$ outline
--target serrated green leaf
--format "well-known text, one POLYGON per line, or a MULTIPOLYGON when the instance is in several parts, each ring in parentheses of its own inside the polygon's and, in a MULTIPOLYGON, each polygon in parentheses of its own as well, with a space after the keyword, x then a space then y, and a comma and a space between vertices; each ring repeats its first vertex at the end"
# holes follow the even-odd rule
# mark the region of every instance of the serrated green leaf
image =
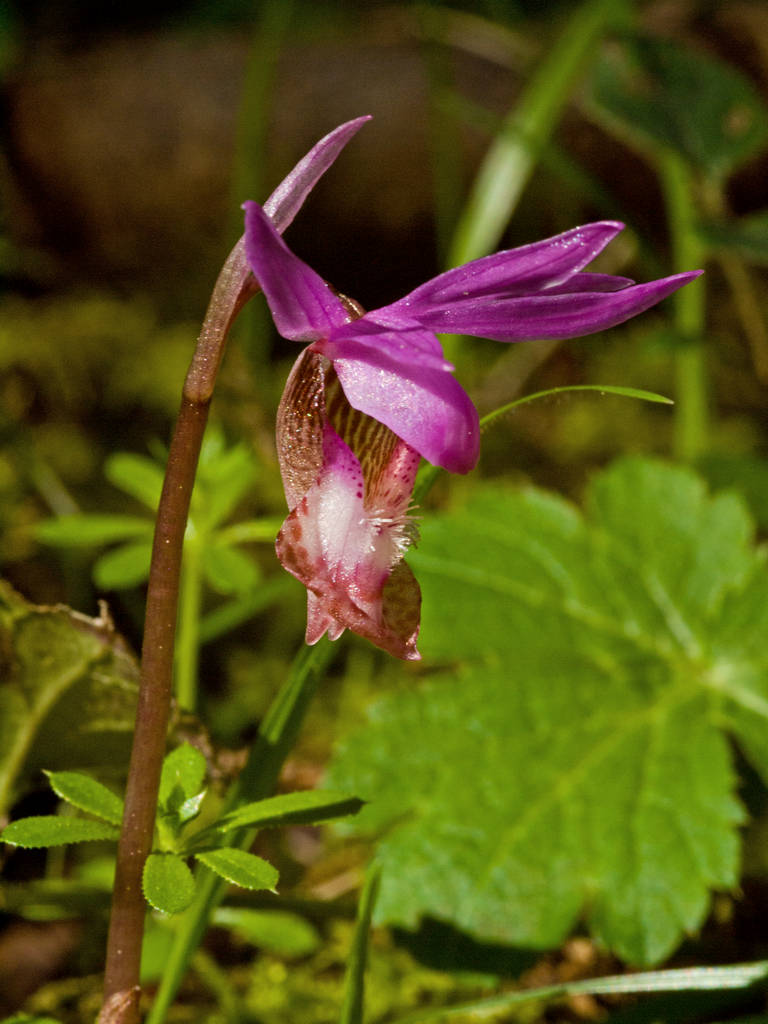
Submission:
POLYGON ((593 76, 594 100, 629 133, 652 147, 671 147, 694 166, 711 175, 725 176, 758 152, 768 136, 768 121, 762 101, 748 79, 733 67, 711 55, 682 48, 676 41, 654 37, 632 37, 606 48, 593 76))
POLYGON ((467 664, 416 692, 384 700, 373 708, 371 724, 343 746, 329 775, 329 785, 358 793, 371 802, 347 829, 384 834, 378 853, 385 866, 378 919, 411 927, 425 914, 447 921, 479 938, 538 948, 558 945, 585 909, 594 936, 631 962, 648 965, 662 959, 706 916, 711 889, 732 887, 738 878, 740 805, 725 728, 732 730, 759 771, 768 779, 768 580, 744 503, 734 494, 710 495, 695 472, 652 460, 625 459, 593 479, 583 513, 560 498, 542 491, 492 487, 480 488, 465 508, 425 522, 420 547, 408 556, 423 589, 422 652, 429 657, 467 664))
POLYGON ((147 541, 125 544, 106 552, 95 563, 93 569, 93 579, 98 587, 104 590, 129 588, 145 582, 148 577, 151 558, 152 541, 147 541))
POLYGON ((249 889, 274 891, 279 877, 278 871, 268 862, 257 856, 237 848, 223 847, 196 853, 196 858, 221 877, 233 884, 249 889))
POLYGON ((152 537, 153 524, 150 520, 132 516, 110 515, 70 515, 44 521, 38 525, 35 532, 39 540, 50 545, 75 547, 76 546, 95 546, 138 537, 152 537))
POLYGON ((64 607, 49 608, 31 605, 4 583, 0 582, 0 753, 0 813, 8 808, 26 779, 43 769, 61 770, 70 768, 111 767, 127 763, 134 720, 138 665, 109 620, 83 616, 64 607))
POLYGON ((118 826, 122 822, 123 804, 121 799, 105 786, 89 776, 74 772, 58 772, 46 771, 46 775, 53 790, 61 798, 77 808, 118 826))
POLYGON ((357 814, 364 805, 364 801, 343 793, 320 790, 309 790, 289 793, 244 805, 215 822, 210 828, 221 832, 244 827, 269 827, 281 825, 315 824, 357 814))
POLYGON ((188 743, 183 743, 168 754, 163 760, 159 793, 159 803, 167 810, 177 811, 188 800, 197 797, 203 788, 207 767, 204 755, 196 748, 188 743))
POLYGON ((203 549, 203 566, 206 578, 214 590, 222 594, 245 594, 253 590, 259 582, 260 574, 258 567, 252 558, 235 548, 223 543, 214 542, 203 549))
POLYGON ((17 820, 6 827, 0 834, 0 839, 7 843, 27 848, 40 848, 94 840, 117 839, 119 832, 117 828, 104 822, 71 817, 49 815, 51 816, 33 816, 17 820))
POLYGON ((149 457, 127 452, 118 452, 109 456, 105 463, 104 470, 105 477, 114 485, 135 498, 154 512, 158 505, 163 482, 164 470, 160 465, 149 457))
POLYGON ((191 870, 182 858, 170 853, 152 853, 147 859, 143 872, 142 887, 147 902, 156 909, 167 914, 179 913, 187 908, 195 897, 195 883, 191 870))
POLYGON ((306 956, 316 951, 321 946, 321 938, 315 927, 299 915, 285 911, 261 910, 240 907, 221 906, 214 911, 213 922, 217 926, 227 928, 244 941, 281 957, 293 958, 306 956))

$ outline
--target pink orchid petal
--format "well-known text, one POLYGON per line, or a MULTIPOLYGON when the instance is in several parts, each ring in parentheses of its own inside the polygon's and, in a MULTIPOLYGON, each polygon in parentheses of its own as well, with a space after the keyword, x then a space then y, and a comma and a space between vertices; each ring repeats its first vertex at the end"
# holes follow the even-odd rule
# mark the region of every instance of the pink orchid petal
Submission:
POLYGON ((333 640, 347 627, 398 657, 412 659, 420 657, 415 645, 419 620, 418 585, 406 583, 407 574, 393 571, 401 559, 401 544, 398 530, 367 508, 364 501, 364 481, 360 463, 346 443, 326 423, 323 435, 323 466, 316 482, 286 519, 277 541, 277 553, 284 567, 301 581, 314 596, 308 600, 307 643, 315 643, 327 630, 333 640), (394 576, 393 586, 403 591, 401 603, 409 610, 405 616, 401 607, 394 615, 386 589, 390 576, 394 576))
POLYGON ((509 295, 523 295, 560 284, 587 265, 624 228, 620 222, 604 221, 578 227, 551 238, 483 257, 448 271, 423 284, 392 306, 422 321, 421 312, 456 301, 502 292, 509 295))
POLYGON ((327 632, 329 640, 334 641, 338 639, 347 627, 342 623, 337 621, 326 609, 321 599, 311 590, 307 590, 307 625, 305 635, 305 643, 310 646, 316 644, 327 632))
POLYGON ((646 310, 700 275, 700 270, 676 275, 648 283, 626 287, 614 292, 570 292, 559 289, 528 296, 508 298, 495 296, 454 302, 443 308, 420 312, 419 320, 432 331, 465 334, 505 342, 541 339, 561 339, 578 337, 613 327, 646 310))
POLYGON ((347 143, 366 122, 370 120, 370 116, 362 116, 341 125, 322 138, 298 163, 275 190, 264 204, 264 209, 278 232, 283 233, 293 220, 316 183, 335 161, 347 143))
POLYGON ((297 341, 314 341, 328 336, 334 327, 343 325, 351 318, 344 306, 318 274, 291 252, 275 229, 266 213, 256 202, 245 202, 245 247, 250 266, 264 293, 278 331, 285 338, 297 341))
MULTIPOLYGON (((348 343, 334 351, 334 341, 328 346, 338 378, 350 405, 384 424, 430 462, 453 472, 466 473, 476 464, 479 452, 479 419, 474 405, 450 372, 426 356, 423 350, 427 344, 422 332, 382 332, 376 335, 376 345, 369 344, 370 339, 362 335, 357 343, 351 338, 345 339, 348 343)), ((322 352, 322 343, 314 347, 322 352)))
POLYGON ((432 332, 426 330, 419 324, 407 318, 395 317, 379 320, 378 311, 373 314, 368 314, 335 330, 329 338, 321 340, 312 347, 333 361, 343 358, 365 357, 366 351, 386 355, 396 362, 411 363, 441 371, 451 372, 455 367, 445 359, 440 342, 432 332))
POLYGON ((635 284, 634 280, 626 277, 588 272, 580 272, 570 277, 561 284, 547 287, 544 291, 545 294, 567 294, 577 292, 615 292, 635 284))

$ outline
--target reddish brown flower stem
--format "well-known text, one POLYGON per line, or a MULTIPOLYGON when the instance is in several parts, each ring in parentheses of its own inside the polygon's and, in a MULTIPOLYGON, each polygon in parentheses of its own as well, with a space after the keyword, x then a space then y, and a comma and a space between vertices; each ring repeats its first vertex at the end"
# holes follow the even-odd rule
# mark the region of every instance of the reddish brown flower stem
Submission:
POLYGON ((147 595, 137 714, 125 798, 123 822, 119 842, 106 957, 103 1004, 99 1024, 137 1024, 139 1017, 139 971, 146 908, 141 885, 143 866, 152 846, 159 782, 171 705, 174 648, 183 542, 192 491, 210 403, 228 332, 244 303, 259 290, 250 271, 241 238, 230 254, 217 280, 184 385, 181 406, 171 443, 165 478, 157 514, 147 595))

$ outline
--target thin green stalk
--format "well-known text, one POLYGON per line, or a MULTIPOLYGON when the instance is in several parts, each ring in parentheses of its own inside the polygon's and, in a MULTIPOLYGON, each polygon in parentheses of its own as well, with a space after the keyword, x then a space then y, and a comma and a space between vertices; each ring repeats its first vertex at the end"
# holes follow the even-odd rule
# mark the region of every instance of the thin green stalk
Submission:
MULTIPOLYGON (((448 267, 454 267, 485 255, 496 247, 579 79, 597 53, 600 39, 610 27, 626 17, 626 0, 586 0, 568 20, 560 36, 536 69, 487 152, 474 181, 470 194, 459 219, 449 252, 448 267)), ((463 361, 458 337, 451 335, 444 338, 443 348, 447 359, 459 367, 463 361)))
MULTIPOLYGON (((753 272, 747 261, 738 253, 726 250, 719 252, 715 250, 713 254, 717 259, 731 291, 744 336, 748 343, 757 377, 761 383, 768 383, 768 329, 753 272)), ((725 183, 720 178, 703 182, 701 201, 705 217, 716 222, 726 222, 732 216, 724 190, 725 183)))
MULTIPOLYGON (((620 386, 606 385, 568 385, 529 393, 502 405, 480 418, 480 428, 482 432, 494 422, 518 407, 540 399, 566 393, 587 391, 632 398, 662 404, 674 404, 670 398, 652 392, 620 386)), ((413 493, 413 501, 416 506, 420 505, 439 476, 445 471, 439 466, 424 461, 419 469, 413 493)))
POLYGON ((452 95, 455 91, 452 69, 445 47, 437 38, 436 29, 446 13, 424 6, 417 13, 424 38, 423 50, 428 89, 429 115, 427 119, 431 158, 433 209, 438 260, 441 265, 447 261, 455 220, 460 208, 462 189, 461 164, 459 158, 460 151, 456 118, 447 112, 444 97, 452 95))
POLYGON ((624 4, 613 0, 587 0, 568 20, 563 32, 537 69, 489 150, 478 173, 455 234, 450 256, 450 265, 455 266, 488 253, 496 246, 535 167, 542 148, 550 137, 578 79, 597 52, 597 45, 606 28, 624 14, 624 4))
MULTIPOLYGON (((703 281, 699 279, 673 295, 675 329, 680 343, 675 356, 676 394, 673 446, 674 456, 685 461, 693 461, 706 451, 709 441, 708 374, 706 350, 704 343, 705 311, 705 289, 703 281)), ((707 252, 697 232, 697 213, 694 201, 695 185, 690 169, 683 159, 672 151, 667 151, 660 159, 659 166, 672 242, 674 272, 703 267, 707 252)))
POLYGON ((750 963, 683 968, 591 978, 511 992, 449 1007, 437 1007, 416 1011, 398 1019, 394 1024, 424 1024, 428 1021, 443 1021, 453 1018, 480 1020, 487 1018, 498 1018, 500 1014, 511 1013, 520 1005, 530 1002, 552 1003, 557 1000, 580 994, 607 995, 716 991, 745 989, 763 982, 768 975, 768 960, 750 963))
POLYGON ((199 536, 188 536, 185 542, 181 576, 175 671, 175 695, 181 708, 192 712, 196 711, 197 701, 200 636, 200 625, 203 591, 202 553, 204 540, 199 536))
MULTIPOLYGON (((245 767, 229 794, 224 810, 272 795, 283 764, 294 743, 319 680, 333 653, 330 642, 323 638, 316 646, 301 648, 290 675, 276 697, 262 723, 245 767)), ((174 942, 147 1023, 156 1024, 163 1022, 189 965, 190 961, 204 934, 212 913, 227 892, 227 883, 207 869, 200 869, 197 878, 197 891, 194 903, 179 919, 174 942)), ((247 849, 253 842, 254 830, 248 829, 233 837, 232 844, 247 849)))
POLYGON ((369 867, 359 901, 357 919, 352 946, 349 956, 345 984, 344 998, 340 1018, 340 1024, 363 1024, 364 1016, 364 985, 372 918, 379 887, 381 872, 380 865, 374 864, 369 867))

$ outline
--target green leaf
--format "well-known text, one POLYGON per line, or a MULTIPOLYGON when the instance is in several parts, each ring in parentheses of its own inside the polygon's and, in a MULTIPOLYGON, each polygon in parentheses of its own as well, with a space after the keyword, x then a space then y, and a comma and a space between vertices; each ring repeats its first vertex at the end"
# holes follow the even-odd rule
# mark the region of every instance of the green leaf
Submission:
POLYGON ((109 482, 135 498, 154 512, 158 505, 163 482, 164 468, 147 456, 124 452, 119 452, 111 455, 105 462, 104 473, 109 482))
MULTIPOLYGON (((477 1019, 496 1016, 527 1002, 548 1003, 578 994, 613 995, 733 990, 750 987, 768 977, 768 960, 750 963, 722 966, 689 967, 642 973, 634 973, 586 979, 510 992, 453 1006, 429 1008, 398 1019, 394 1024, 419 1024, 432 1020, 445 1020, 455 1017, 477 1019)), ((742 1018, 743 1024, 756 1024, 760 1018, 742 1018)))
POLYGON ((380 920, 412 927, 429 914, 485 940, 539 948, 557 946, 584 912, 594 936, 634 964, 657 963, 707 916, 710 890, 735 886, 738 876, 740 807, 726 729, 736 736, 757 769, 768 780, 768 579, 743 502, 731 493, 710 497, 696 473, 651 460, 626 459, 593 479, 583 512, 547 492, 496 487, 479 488, 466 507, 424 523, 420 548, 408 556, 424 591, 421 650, 427 657, 464 665, 412 693, 399 693, 373 707, 370 726, 345 742, 329 775, 328 785, 362 794, 370 803, 347 828, 358 833, 384 833, 377 851, 385 869, 377 913, 380 920))
POLYGON ((380 882, 380 869, 376 864, 369 868, 364 886, 359 901, 357 918, 353 940, 347 964, 344 989, 344 996, 340 1018, 340 1024, 364 1024, 364 984, 371 924, 380 882))
POLYGON ((197 748, 188 743, 183 743, 168 754, 163 760, 159 793, 159 803, 169 809, 177 811, 185 801, 199 795, 204 785, 207 769, 205 757, 197 748))
POLYGON ((282 958, 299 958, 315 952, 321 945, 321 938, 318 932, 308 921, 296 914, 285 911, 261 910, 239 907, 223 906, 216 909, 213 914, 213 923, 220 927, 228 928, 242 940, 282 958))
POLYGON ((768 529, 768 460, 749 455, 725 454, 716 454, 712 453, 699 460, 697 467, 703 474, 711 486, 719 489, 730 488, 738 491, 747 502, 758 525, 764 529, 768 529))
POLYGON ((205 794, 204 783, 207 770, 206 760, 200 751, 187 742, 167 754, 162 768, 158 804, 158 824, 160 831, 160 845, 165 848, 177 849, 176 838, 184 825, 198 816, 205 794))
POLYGON ((589 391, 596 392, 602 395, 613 395, 623 397, 628 397, 660 404, 674 404, 671 399, 653 392, 620 386, 608 385, 573 385, 547 389, 527 394, 494 410, 481 418, 481 428, 484 428, 517 407, 542 398, 560 395, 564 393, 589 391))
POLYGON ((206 789, 187 799, 183 802, 176 812, 180 825, 184 824, 194 819, 199 814, 202 803, 207 793, 206 789))
POLYGON ((594 100, 628 132, 652 148, 670 147, 697 168, 711 175, 725 177, 761 149, 768 135, 768 121, 762 101, 750 82, 740 72, 711 55, 682 48, 678 42, 662 38, 636 37, 617 42, 604 51, 593 80, 594 100))
POLYGON ((79 809, 115 825, 120 825, 122 820, 123 801, 108 788, 89 776, 74 772, 58 772, 46 771, 46 775, 52 788, 57 795, 79 809))
POLYGON ((117 839, 119 832, 117 828, 104 822, 71 817, 50 815, 26 817, 13 822, 2 831, 0 838, 6 843, 27 848, 47 847, 94 840, 117 839))
POLYGON ((279 877, 278 871, 268 862, 257 856, 237 848, 223 847, 195 854, 196 858, 221 877, 233 884, 249 889, 274 891, 279 877))
POLYGON ((126 544, 107 552, 96 561, 93 568, 93 579, 98 587, 105 590, 130 588, 144 582, 148 579, 152 547, 152 541, 148 541, 126 544))
POLYGON ((71 515, 45 521, 38 525, 35 532, 39 540, 50 545, 74 547, 81 546, 96 546, 137 537, 152 537, 153 524, 150 520, 132 516, 110 515, 71 515))
POLYGON ((166 914, 178 913, 186 909, 193 901, 195 894, 195 882, 191 871, 183 859, 174 854, 154 852, 148 857, 143 872, 142 886, 145 898, 152 907, 166 914))
POLYGON ((108 618, 89 618, 64 607, 49 608, 31 605, 4 583, 0 582, 0 787, 0 814, 9 807, 26 781, 44 768, 55 770, 114 767, 127 762, 134 720, 138 666, 108 618))
POLYGON ((214 542, 203 549, 203 565, 206 578, 214 590, 222 594, 246 594, 254 589, 258 583, 261 575, 258 566, 248 555, 226 544, 214 542))
POLYGON ((290 793, 247 804, 224 816, 212 825, 211 829, 226 831, 243 827, 263 827, 303 824, 316 824, 357 814, 364 805, 364 800, 341 793, 319 790, 308 790, 290 793))

